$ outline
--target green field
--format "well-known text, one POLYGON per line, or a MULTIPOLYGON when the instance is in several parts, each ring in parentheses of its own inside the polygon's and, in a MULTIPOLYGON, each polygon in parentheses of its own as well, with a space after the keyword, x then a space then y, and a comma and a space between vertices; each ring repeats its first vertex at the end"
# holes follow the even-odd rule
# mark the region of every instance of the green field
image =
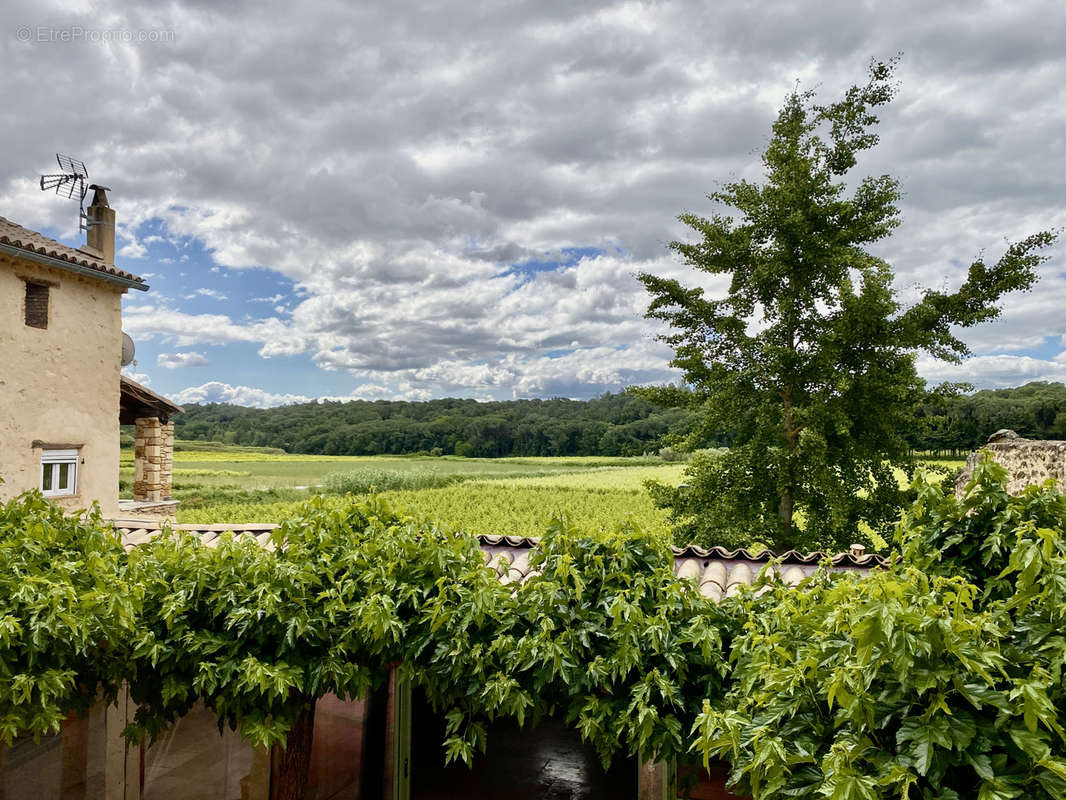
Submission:
MULTIPOLYGON (((372 489, 413 516, 479 534, 539 535, 552 515, 565 514, 582 527, 611 528, 626 522, 667 535, 666 514, 653 506, 643 486, 648 479, 676 485, 683 480, 684 463, 665 463, 656 457, 622 458, 596 457, 471 459, 446 456, 324 456, 280 453, 275 450, 215 446, 205 450, 192 449, 192 443, 180 443, 174 455, 174 497, 182 501, 178 511, 178 522, 201 523, 281 522, 314 492, 340 498, 346 490, 359 495, 372 489)), ((132 452, 124 450, 120 470, 126 497, 133 481, 132 452)), ((938 466, 961 467, 963 462, 937 462, 938 466)))
MULTIPOLYGON (((328 474, 361 469, 369 469, 392 472, 426 471, 463 477, 512 478, 583 472, 605 468, 631 468, 663 463, 656 458, 616 458, 594 457, 471 459, 450 456, 440 457, 418 456, 331 456, 248 452, 252 448, 245 448, 246 452, 177 451, 174 455, 175 489, 192 477, 197 484, 208 486, 234 486, 244 489, 268 489, 322 486, 328 474)), ((123 450, 119 478, 133 481, 133 454, 123 450)))
MULTIPOLYGON (((447 487, 407 491, 387 491, 380 494, 396 508, 404 510, 415 518, 437 522, 443 526, 476 533, 533 536, 540 536, 552 516, 566 514, 577 524, 590 528, 611 529, 629 521, 646 530, 666 532, 666 520, 663 512, 653 507, 645 492, 631 489, 585 489, 569 487, 536 486, 520 487, 504 485, 497 481, 475 481, 447 487)), ((179 522, 213 523, 226 522, 280 522, 293 513, 300 501, 296 500, 261 504, 241 503, 223 503, 190 510, 179 510, 179 522)))
MULTIPOLYGON (((453 457, 393 456, 342 457, 258 452, 251 448, 195 450, 186 442, 174 454, 174 497, 182 501, 178 511, 179 523, 278 522, 292 514, 298 505, 315 491, 335 495, 352 486, 357 494, 372 488, 395 505, 416 517, 478 533, 539 536, 552 515, 565 513, 582 526, 611 528, 628 521, 652 530, 666 531, 665 514, 653 507, 642 485, 648 479, 679 483, 685 465, 648 457, 630 458, 590 457, 471 459, 453 457)), ((124 451, 119 470, 125 496, 130 496, 133 473, 133 452, 124 451)))

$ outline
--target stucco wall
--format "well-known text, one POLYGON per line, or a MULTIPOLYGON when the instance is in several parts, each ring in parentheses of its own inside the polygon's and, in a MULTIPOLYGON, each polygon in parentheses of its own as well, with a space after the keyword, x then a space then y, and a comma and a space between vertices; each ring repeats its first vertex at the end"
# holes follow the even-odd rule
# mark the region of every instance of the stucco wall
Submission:
POLYGON ((7 499, 29 488, 39 488, 41 450, 31 443, 81 444, 76 495, 54 500, 67 508, 82 508, 97 500, 105 514, 118 514, 119 415, 122 287, 0 254, 0 478, 0 498, 7 499), (25 325, 24 308, 25 296, 24 277, 51 283, 48 328, 40 329, 25 325))
POLYGON ((1008 438, 987 444, 979 451, 971 453, 963 470, 956 479, 956 491, 960 492, 971 477, 974 466, 982 451, 987 450, 992 454, 993 459, 1007 470, 1009 478, 1007 489, 1012 494, 1017 494, 1029 484, 1040 484, 1048 478, 1056 479, 1062 488, 1066 488, 1066 441, 1031 440, 1020 438, 1008 438))

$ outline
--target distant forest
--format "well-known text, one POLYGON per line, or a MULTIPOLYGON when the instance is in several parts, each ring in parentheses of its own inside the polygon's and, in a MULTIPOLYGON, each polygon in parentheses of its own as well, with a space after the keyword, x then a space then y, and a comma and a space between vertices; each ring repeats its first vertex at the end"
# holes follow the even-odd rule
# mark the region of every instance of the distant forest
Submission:
POLYGON ((973 394, 956 397, 941 403, 928 404, 923 409, 925 429, 913 433, 912 446, 917 450, 957 455, 967 453, 984 445, 991 434, 1000 429, 1012 429, 1024 438, 1039 439, 1066 439, 1066 386, 1062 383, 1032 382, 1017 388, 979 391, 973 394))
POLYGON ((694 427, 699 415, 691 411, 661 408, 631 394, 607 394, 588 401, 559 399, 486 402, 464 399, 444 399, 421 402, 391 401, 318 402, 259 409, 218 404, 192 405, 174 417, 176 438, 220 441, 233 444, 278 447, 290 452, 336 455, 360 455, 426 453, 481 457, 526 456, 638 455, 659 449, 665 434, 685 435, 694 427))
MULTIPOLYGON (((423 402, 389 401, 318 402, 259 409, 220 404, 192 405, 174 418, 177 438, 282 448, 289 452, 335 455, 434 453, 478 457, 527 456, 638 455, 659 450, 667 436, 682 437, 694 429, 700 416, 696 411, 663 408, 627 393, 607 394, 588 401, 561 399, 484 402, 447 398, 423 402)), ((907 433, 915 451, 957 455, 979 448, 994 431, 1007 427, 1030 439, 1066 439, 1066 384, 1037 382, 1013 389, 986 390, 923 406, 923 428, 907 433)), ((730 431, 721 431, 707 445, 729 445, 730 431)))

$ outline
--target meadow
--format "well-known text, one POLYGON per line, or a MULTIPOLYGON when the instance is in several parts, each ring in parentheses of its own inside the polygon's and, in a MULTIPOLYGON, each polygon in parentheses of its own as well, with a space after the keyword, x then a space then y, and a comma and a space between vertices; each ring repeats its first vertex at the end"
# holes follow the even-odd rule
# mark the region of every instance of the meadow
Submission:
MULTIPOLYGON (((666 532, 665 514, 653 506, 642 486, 645 479, 680 482, 684 464, 664 462, 657 457, 529 457, 488 459, 422 456, 330 456, 286 454, 271 450, 210 448, 205 450, 191 449, 191 443, 180 443, 174 454, 174 497, 180 500, 179 523, 280 522, 314 492, 339 498, 349 492, 359 494, 373 490, 413 516, 481 534, 539 535, 552 515, 566 513, 579 525, 609 529, 628 521, 649 530, 666 532)), ((120 468, 123 496, 130 496, 133 471, 133 452, 123 451, 120 468)))
MULTIPOLYGON (((489 459, 422 456, 330 456, 289 454, 266 448, 212 446, 197 450, 194 443, 180 443, 174 454, 174 498, 179 499, 178 522, 203 524, 282 521, 313 493, 322 493, 340 503, 343 494, 374 491, 411 515, 475 533, 538 536, 552 515, 566 513, 579 526, 610 529, 627 522, 653 532, 667 533, 666 514, 653 506, 643 485, 648 479, 676 485, 683 481, 684 463, 667 463, 657 457, 530 457, 489 459)), ((125 496, 129 496, 132 479, 132 451, 123 451, 120 473, 125 496)), ((940 466, 959 467, 962 462, 937 462, 940 466)))

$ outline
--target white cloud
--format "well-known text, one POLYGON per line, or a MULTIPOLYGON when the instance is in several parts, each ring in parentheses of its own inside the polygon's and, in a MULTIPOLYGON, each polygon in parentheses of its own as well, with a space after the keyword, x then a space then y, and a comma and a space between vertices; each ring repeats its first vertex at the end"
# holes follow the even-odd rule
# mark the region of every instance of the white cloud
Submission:
MULTIPOLYGON (((75 235, 72 209, 42 194, 26 171, 50 169, 41 145, 63 129, 67 146, 113 187, 125 258, 139 258, 156 242, 208 251, 232 301, 241 301, 241 269, 263 265, 295 282, 288 311, 277 310, 282 297, 254 297, 271 316, 244 322, 226 314, 191 314, 152 298, 128 297, 127 330, 181 347, 254 343, 262 357, 301 356, 388 395, 592 393, 616 381, 669 379, 668 351, 649 342, 658 328, 642 319, 648 299, 631 274, 643 268, 722 286, 679 269, 664 247, 673 238, 693 236, 674 219, 679 212, 713 213, 705 194, 732 177, 755 177, 774 111, 797 77, 829 99, 862 77, 866 58, 905 50, 900 98, 884 113, 880 147, 859 165, 864 174, 893 173, 902 179, 904 226, 878 249, 899 268, 899 287, 957 285, 969 259, 1042 227, 1066 226, 1066 139, 1066 17, 1048 0, 1018 0, 1009 4, 905 1, 898 4, 718 2, 462 3, 270 5, 270 13, 240 2, 221 14, 197 3, 74 6, 10 0, 9 19, 56 19, 97 29, 174 29, 173 43, 49 47, 0 37, 0 64, 9 80, 0 193, 6 217, 75 235), (570 247, 597 247, 607 254, 533 275, 511 267, 551 258, 570 247), (95 113, 84 113, 84 88, 69 75, 93 75, 95 113)), ((977 353, 1011 354, 1065 333, 1066 282, 1061 246, 1034 294, 1008 299, 1001 322, 964 332, 977 353)), ((1000 362, 1002 379, 1024 380, 1030 367, 1019 360, 1000 362)), ((190 265, 181 292, 222 299, 218 290, 195 290, 196 268, 190 265)))
POLYGON ((134 381, 144 386, 151 386, 151 381, 150 376, 144 373, 140 373, 135 371, 129 367, 124 367, 122 370, 122 374, 134 381))
POLYGON ((972 383, 976 389, 1010 387, 1031 381, 1066 381, 1066 351, 1052 360, 1047 360, 1024 356, 999 355, 979 356, 969 358, 958 364, 938 361, 928 357, 920 358, 917 365, 919 373, 933 384, 944 381, 972 383))
POLYGON ((215 290, 208 288, 198 288, 192 293, 185 295, 185 299, 192 299, 198 296, 207 297, 218 300, 223 301, 228 299, 227 295, 215 290))
POLYGON ((312 398, 302 395, 283 393, 272 393, 258 388, 246 386, 234 386, 216 381, 211 381, 198 386, 188 387, 174 394, 172 399, 181 404, 225 403, 244 406, 263 408, 310 401, 312 398))
MULTIPOLYGON (((267 342, 287 335, 287 330, 280 320, 269 318, 241 324, 222 314, 191 314, 171 309, 165 306, 146 305, 132 307, 124 312, 123 327, 133 338, 144 338, 159 337, 184 347, 196 344, 225 344, 235 342, 267 342)), ((294 352, 301 352, 302 346, 298 343, 289 343, 288 348, 294 352)), ((283 349, 286 345, 279 341, 276 346, 283 349)))
POLYGON ((144 258, 147 254, 147 248, 135 240, 132 240, 119 248, 117 255, 124 258, 137 259, 144 258))
POLYGON ((169 369, 191 367, 206 367, 210 365, 210 362, 204 354, 196 352, 181 352, 179 353, 160 353, 157 358, 158 365, 169 369))

